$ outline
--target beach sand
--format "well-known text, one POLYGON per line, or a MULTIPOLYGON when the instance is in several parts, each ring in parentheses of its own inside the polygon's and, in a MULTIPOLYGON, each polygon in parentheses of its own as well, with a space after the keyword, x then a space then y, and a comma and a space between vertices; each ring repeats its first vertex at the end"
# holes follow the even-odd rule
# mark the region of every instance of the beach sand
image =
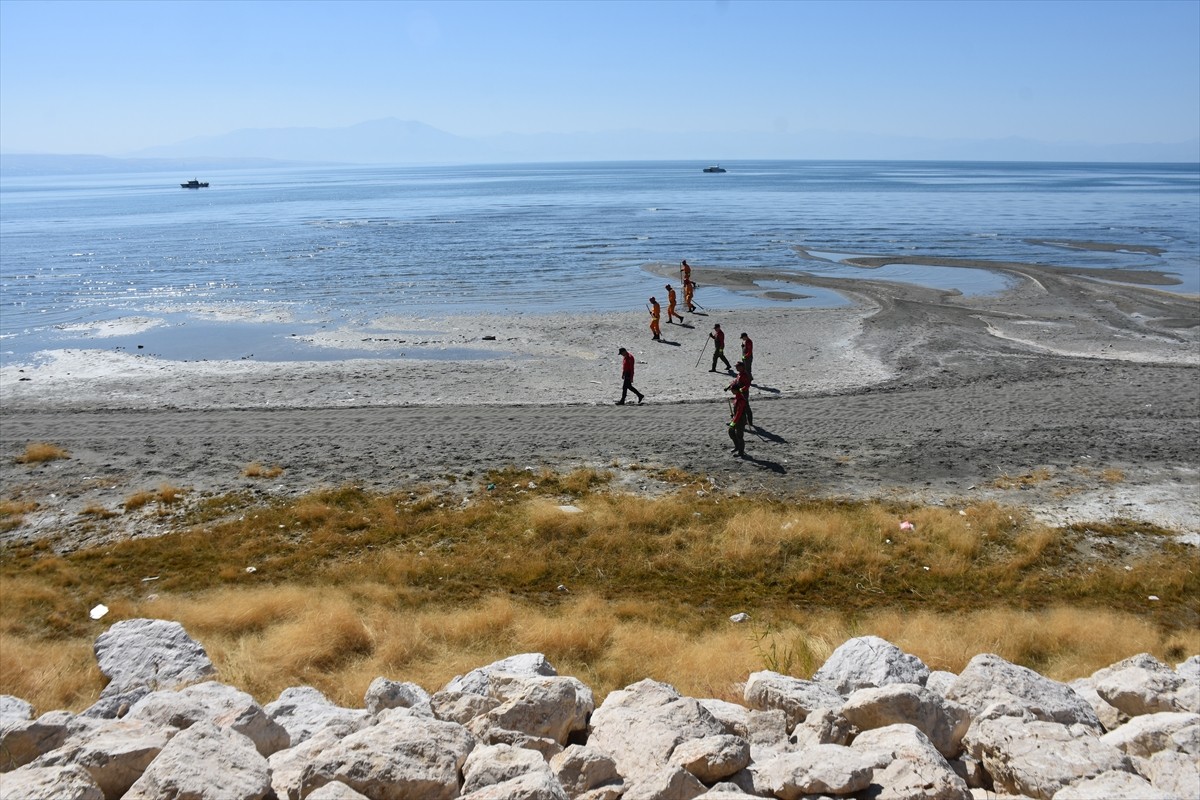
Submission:
MULTIPOLYGON (((115 509, 128 494, 167 483, 192 490, 191 497, 247 489, 284 495, 348 483, 384 490, 449 485, 498 467, 568 470, 582 465, 612 470, 633 490, 654 491, 656 470, 675 468, 707 477, 713 489, 957 504, 991 500, 1023 506, 1055 524, 1123 518, 1200 534, 1200 301, 1155 288, 1155 273, 1112 273, 1018 264, 940 258, 938 266, 996 270, 1012 278, 1014 287, 1000 295, 974 296, 870 279, 869 268, 905 259, 862 259, 864 280, 694 267, 702 304, 706 285, 756 292, 755 281, 792 283, 798 297, 810 286, 837 290, 855 301, 851 307, 810 310, 781 301, 771 308, 685 314, 687 324, 662 324, 664 343, 651 341, 646 313, 422 317, 393 316, 362 330, 329 330, 311 338, 314 347, 367 349, 380 358, 294 362, 182 362, 107 350, 98 332, 95 350, 54 351, 33 363, 0 369, 3 498, 39 503, 6 538, 67 537, 69 546, 91 543, 79 513, 90 504, 115 509), (737 361, 738 334, 745 331, 755 340, 753 407, 757 428, 747 432, 747 460, 731 457, 726 429, 729 374, 708 372, 712 352, 706 336, 716 322, 726 331, 728 358, 737 361), (614 406, 620 390, 620 345, 634 352, 644 405, 614 406), (66 447, 72 457, 30 466, 13 460, 35 440, 66 447), (251 462, 284 467, 282 476, 266 482, 241 475, 251 462)), ((648 287, 677 277, 674 265, 649 265, 648 287)), ((147 353, 154 353, 155 326, 141 322, 147 353)))

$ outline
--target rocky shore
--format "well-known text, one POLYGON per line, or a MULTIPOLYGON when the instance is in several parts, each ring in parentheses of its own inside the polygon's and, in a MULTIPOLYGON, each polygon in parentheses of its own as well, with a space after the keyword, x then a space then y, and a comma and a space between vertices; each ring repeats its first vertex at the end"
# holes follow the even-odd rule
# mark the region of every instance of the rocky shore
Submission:
POLYGON ((415 800, 521 798, 528 800, 732 800, 745 797, 922 799, 1019 798, 1082 800, 1089 798, 1194 798, 1200 795, 1200 655, 1172 667, 1142 653, 1065 685, 991 654, 976 655, 960 674, 937 671, 879 637, 857 637, 840 645, 809 681, 764 670, 749 675, 741 689, 744 704, 683 696, 668 684, 645 679, 608 695, 598 706, 588 685, 560 674, 538 653, 516 655, 464 674, 432 694, 416 684, 378 677, 366 692, 362 708, 338 707, 312 687, 291 687, 265 706, 219 679, 204 649, 177 622, 133 618, 112 625, 94 644, 99 668, 110 679, 98 702, 80 714, 35 710, 19 698, 0 696, 0 796, 7 800, 284 800, 415 800))

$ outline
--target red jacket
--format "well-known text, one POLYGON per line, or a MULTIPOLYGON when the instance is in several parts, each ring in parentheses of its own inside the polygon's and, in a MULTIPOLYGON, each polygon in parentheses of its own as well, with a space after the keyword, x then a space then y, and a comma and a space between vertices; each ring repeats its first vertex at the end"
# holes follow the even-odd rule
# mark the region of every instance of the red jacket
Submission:
POLYGON ((753 342, 749 337, 745 337, 742 341, 742 355, 744 359, 751 359, 753 356, 753 342))
POLYGON ((731 424, 738 425, 745 423, 746 414, 748 407, 748 402, 745 394, 741 393, 735 393, 734 397, 731 424))
POLYGON ((622 360, 622 377, 632 379, 634 374, 635 364, 634 356, 630 353, 626 352, 622 360))

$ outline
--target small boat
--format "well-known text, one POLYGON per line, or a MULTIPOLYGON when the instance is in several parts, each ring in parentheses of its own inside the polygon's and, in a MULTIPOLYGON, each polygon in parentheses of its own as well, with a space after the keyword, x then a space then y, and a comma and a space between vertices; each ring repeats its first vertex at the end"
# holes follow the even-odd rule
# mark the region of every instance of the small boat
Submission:
POLYGON ((724 173, 728 171, 726 169, 718 165, 713 165, 705 168, 703 170, 704 173, 724 173))
POLYGON ((201 182, 196 179, 193 179, 189 181, 180 184, 181 188, 190 189, 209 188, 209 182, 201 182))

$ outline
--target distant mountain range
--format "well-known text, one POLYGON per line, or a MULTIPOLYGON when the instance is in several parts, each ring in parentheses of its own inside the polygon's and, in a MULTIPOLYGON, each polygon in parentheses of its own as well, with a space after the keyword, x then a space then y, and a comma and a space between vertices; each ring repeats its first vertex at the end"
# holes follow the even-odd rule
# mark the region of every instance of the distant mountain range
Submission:
POLYGON ((10 174, 32 170, 62 172, 107 171, 209 170, 297 163, 354 164, 510 163, 514 162, 664 160, 729 161, 752 159, 1143 162, 1200 162, 1200 139, 1174 143, 1141 143, 1102 145, 1009 138, 990 140, 943 140, 875 134, 808 131, 796 133, 665 133, 630 130, 603 133, 509 134, 481 137, 460 137, 419 122, 387 118, 340 128, 294 128, 246 129, 145 149, 120 160, 98 156, 41 156, 9 154, 0 155, 0 170, 10 174))

